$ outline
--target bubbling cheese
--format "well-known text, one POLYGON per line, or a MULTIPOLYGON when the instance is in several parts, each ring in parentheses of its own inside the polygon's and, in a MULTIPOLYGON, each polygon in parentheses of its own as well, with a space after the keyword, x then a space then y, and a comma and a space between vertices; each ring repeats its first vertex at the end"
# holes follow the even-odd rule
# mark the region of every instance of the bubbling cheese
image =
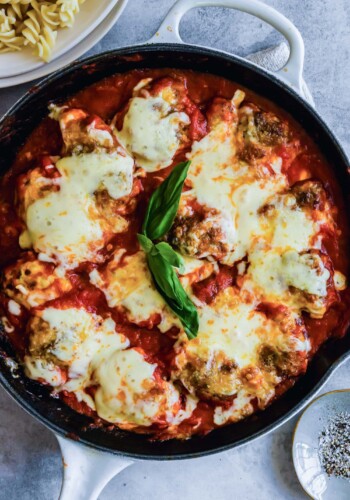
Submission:
POLYGON ((325 312, 327 292, 327 283, 330 277, 330 272, 325 266, 320 256, 316 252, 300 254, 294 250, 287 250, 282 253, 275 249, 267 251, 252 251, 249 255, 250 265, 244 281, 243 289, 250 291, 255 297, 267 302, 278 302, 298 311, 302 309, 309 311, 313 317, 322 317, 325 312))
POLYGON ((120 306, 126 310, 129 321, 134 322, 138 324, 149 320, 152 315, 159 315, 161 321, 157 326, 162 331, 166 331, 173 326, 181 327, 181 323, 168 307, 163 299, 154 286, 150 272, 148 268, 146 257, 144 251, 140 251, 135 254, 126 257, 121 265, 120 262, 120 254, 116 255, 114 260, 109 263, 105 272, 99 272, 95 270, 90 273, 90 281, 103 291, 110 307, 116 307, 120 306))
POLYGON ((214 413, 214 423, 217 425, 223 425, 229 421, 232 422, 238 421, 243 418, 248 416, 254 412, 254 408, 251 402, 252 398, 250 394, 243 391, 233 400, 232 405, 228 408, 224 408, 221 406, 216 406, 214 413))
POLYGON ((303 371, 306 364, 306 356, 310 347, 303 330, 298 327, 299 317, 288 312, 290 331, 286 332, 284 325, 285 317, 271 319, 255 308, 257 304, 242 293, 231 287, 219 293, 214 302, 198 308, 199 318, 199 329, 197 338, 189 340, 184 336, 178 341, 176 363, 179 371, 174 376, 179 378, 189 392, 210 398, 217 399, 233 396, 239 397, 249 394, 251 399, 257 397, 262 407, 266 405, 274 394, 275 388, 281 380, 281 373, 303 371))
POLYGON ((232 264, 236 261, 242 259, 247 252, 256 233, 260 234, 259 219, 258 211, 272 195, 284 189, 287 185, 286 176, 280 172, 281 159, 277 157, 270 161, 274 166, 272 175, 270 170, 262 165, 252 167, 246 163, 239 160, 236 155, 236 122, 219 121, 213 129, 201 140, 193 143, 191 152, 187 155, 191 163, 186 182, 192 189, 184 192, 181 199, 179 214, 186 214, 186 206, 194 197, 201 205, 219 212, 216 218, 229 251, 221 261, 226 264, 232 264))
POLYGON ((146 426, 163 419, 172 425, 176 425, 190 416, 197 402, 192 398, 187 398, 185 408, 181 409, 180 394, 173 384, 158 378, 155 373, 157 365, 147 362, 144 358, 143 353, 136 349, 130 349, 116 352, 104 363, 99 366, 95 373, 95 383, 99 384, 95 397, 96 410, 101 417, 110 422, 116 423, 123 428, 132 428, 137 425, 146 426))
MULTIPOLYGON (((47 324, 54 337, 52 345, 46 348, 46 358, 39 358, 29 355, 25 357, 25 366, 27 375, 33 379, 42 379, 54 386, 61 386, 60 390, 75 390, 82 389, 89 384, 91 372, 99 365, 104 362, 111 352, 125 348, 129 345, 129 341, 122 335, 117 333, 114 321, 110 318, 103 320, 100 316, 89 313, 83 309, 72 308, 66 309, 60 309, 49 307, 40 312, 41 317, 47 324), (68 381, 62 385, 62 376, 58 376, 60 366, 67 371, 68 381), (53 377, 56 377, 56 383, 52 384, 53 377)), ((33 334, 40 335, 40 331, 33 334)))
POLYGON ((290 343, 295 346, 295 341, 284 334, 277 322, 268 319, 263 313, 256 311, 256 302, 244 301, 244 294, 240 294, 233 288, 229 288, 220 292, 213 305, 207 305, 198 309, 199 317, 199 330, 197 338, 189 341, 186 350, 200 356, 212 351, 219 350, 223 351, 228 358, 232 359, 237 367, 241 369, 249 365, 257 363, 258 347, 265 342, 286 347, 290 343))
MULTIPOLYGON (((157 364, 146 361, 142 351, 135 349, 127 349, 129 342, 127 338, 116 332, 116 325, 111 318, 104 319, 83 309, 59 309, 48 307, 39 313, 53 337, 53 341, 46 345, 44 334, 42 348, 45 352, 40 355, 26 355, 24 361, 26 375, 35 380, 45 381, 58 391, 68 391, 74 393, 79 401, 83 401, 96 411, 101 418, 128 428, 137 425, 148 426, 161 417, 173 425, 189 417, 196 405, 195 398, 188 398, 184 408, 181 403, 179 392, 173 385, 156 376, 155 372, 157 364), (98 386, 93 398, 84 390, 92 385, 98 386)), ((40 337, 43 333, 38 330, 31 334, 40 337)))
POLYGON ((156 383, 154 379, 154 372, 157 365, 149 363, 144 359, 141 353, 134 349, 122 352, 117 352, 110 356, 107 362, 98 367, 95 377, 100 386, 95 395, 96 408, 100 416, 106 420, 121 423, 130 422, 140 425, 149 425, 152 421, 159 411, 160 402, 153 397, 147 398, 147 394, 156 387, 156 383))
POLYGON ((15 263, 9 266, 4 270, 3 283, 4 292, 12 299, 9 304, 11 304, 11 314, 20 315, 20 312, 18 303, 28 309, 39 306, 50 300, 55 299, 63 293, 70 291, 73 286, 67 277, 60 277, 49 267, 44 263, 39 260, 22 258, 15 263), (17 304, 17 314, 16 313, 14 304, 17 304))
POLYGON ((8 303, 8 309, 10 313, 16 316, 19 316, 21 313, 21 308, 19 304, 15 301, 11 299, 8 303))
MULTIPOLYGON (((169 308, 162 297, 156 289, 150 272, 148 268, 146 256, 142 250, 132 255, 126 257, 120 262, 122 256, 120 252, 116 252, 113 260, 109 263, 104 271, 93 270, 90 274, 90 282, 104 292, 109 306, 121 308, 126 311, 128 320, 139 325, 158 314, 160 322, 156 325, 161 332, 165 332, 175 326, 182 330, 182 324, 177 317, 169 308)), ((207 278, 216 268, 212 263, 202 261, 198 259, 184 258, 184 270, 180 279, 185 289, 189 292, 191 282, 207 278)))
POLYGON ((299 252, 312 248, 319 248, 319 242, 318 235, 320 227, 320 222, 313 219, 313 213, 298 206, 295 197, 292 193, 288 192, 278 195, 278 194, 268 200, 265 212, 260 216, 261 233, 262 237, 269 245, 277 250, 289 249, 293 249, 299 252))
POLYGON ((64 373, 62 371, 54 362, 45 360, 44 358, 34 357, 27 355, 24 359, 25 374, 31 379, 39 381, 43 381, 51 386, 55 388, 63 385, 65 381, 64 373))
POLYGON ((97 208, 93 195, 96 190, 105 188, 113 199, 117 199, 131 193, 133 178, 133 161, 129 156, 120 154, 91 153, 82 155, 63 158, 56 163, 56 167, 62 176, 51 181, 53 186, 58 186, 59 190, 52 190, 45 196, 34 201, 26 210, 27 237, 34 249, 68 267, 74 267, 80 262, 87 260, 92 261, 96 260, 96 252, 105 244, 104 233, 110 230, 109 223, 102 217, 97 208))
POLYGON ((190 124, 190 120, 187 114, 183 112, 173 112, 170 105, 164 98, 159 96, 153 97, 149 96, 147 97, 133 97, 130 101, 128 110, 124 118, 123 127, 121 131, 116 133, 119 141, 135 159, 137 165, 144 168, 147 172, 152 172, 163 168, 169 166, 180 145, 180 141, 181 129, 185 126, 190 124))
POLYGON ((238 186, 233 195, 234 218, 236 229, 236 240, 234 249, 231 255, 228 256, 225 263, 231 264, 243 258, 250 250, 254 243, 264 237, 264 228, 261 223, 262 220, 259 211, 275 193, 283 189, 286 184, 285 176, 277 175, 270 178, 261 179, 246 183, 242 180, 242 184, 238 186))

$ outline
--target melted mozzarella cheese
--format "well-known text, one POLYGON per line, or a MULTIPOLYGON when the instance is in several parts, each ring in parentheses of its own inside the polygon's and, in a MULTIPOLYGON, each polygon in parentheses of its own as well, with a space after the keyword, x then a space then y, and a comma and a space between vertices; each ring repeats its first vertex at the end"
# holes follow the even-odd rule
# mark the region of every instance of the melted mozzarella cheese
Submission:
POLYGON ((230 288, 220 293, 213 306, 207 305, 199 309, 199 329, 197 338, 189 342, 186 348, 187 352, 192 353, 201 357, 207 357, 209 352, 221 351, 241 369, 248 365, 257 364, 258 348, 264 341, 284 342, 284 338, 277 325, 270 321, 262 314, 254 310, 254 304, 243 302, 241 297, 230 288))
POLYGON ((223 425, 228 421, 232 422, 241 420, 243 418, 248 416, 253 413, 254 409, 251 403, 252 398, 250 394, 243 391, 234 399, 232 405, 228 408, 224 408, 221 406, 216 407, 214 413, 214 423, 217 425, 223 425))
POLYGON ((281 250, 290 248, 300 252, 312 248, 316 248, 320 245, 316 237, 319 231, 319 223, 313 220, 311 213, 298 207, 294 195, 290 193, 276 196, 268 201, 269 205, 267 208, 266 214, 262 214, 260 221, 263 237, 273 248, 281 250))
MULTIPOLYGON (((122 253, 117 252, 113 260, 108 264, 107 269, 103 272, 95 270, 90 273, 90 282, 103 291, 110 307, 121 307, 126 310, 129 321, 139 324, 146 321, 154 315, 160 315, 160 322, 157 326, 162 333, 174 326, 182 329, 181 323, 174 313, 169 309, 164 300, 155 287, 148 266, 144 251, 140 251, 127 257, 120 263, 122 253)), ((184 257, 184 269, 180 279, 185 289, 190 293, 190 286, 193 282, 202 280, 209 276, 218 267, 214 263, 192 258, 184 257)))
POLYGON ((313 317, 322 317, 325 311, 325 304, 323 299, 327 296, 327 284, 330 274, 319 255, 314 253, 300 254, 293 250, 288 250, 282 253, 275 249, 266 251, 256 250, 249 254, 250 265, 244 283, 243 288, 253 293, 255 297, 267 302, 278 302, 287 305, 295 310, 305 309, 309 311, 313 317))
POLYGON ((272 195, 284 189, 287 185, 285 176, 280 172, 280 160, 277 156, 273 162, 275 175, 271 175, 268 169, 263 167, 252 167, 236 159, 235 127, 233 123, 220 122, 211 132, 200 141, 194 143, 188 157, 191 162, 186 182, 193 188, 183 193, 179 212, 186 210, 186 202, 194 197, 200 204, 220 212, 215 216, 224 236, 224 243, 228 245, 229 254, 222 259, 223 264, 231 264, 243 258, 250 246, 253 238, 261 233, 259 223, 258 211, 272 195))
POLYGON ((190 120, 187 114, 183 112, 172 112, 170 104, 161 97, 150 97, 133 97, 130 101, 128 110, 124 118, 123 127, 121 131, 116 133, 119 141, 134 157, 137 165, 142 167, 149 172, 155 171, 170 165, 174 156, 180 145, 180 130, 185 125, 189 125, 190 120))
POLYGON ((43 381, 51 386, 56 388, 63 385, 65 380, 64 375, 58 366, 54 362, 45 360, 45 359, 33 357, 26 355, 24 359, 25 374, 30 378, 34 380, 43 381))
POLYGON ((234 158, 236 153, 235 136, 235 130, 232 124, 222 122, 200 141, 193 143, 191 152, 187 155, 191 163, 187 177, 187 181, 192 189, 183 193, 180 208, 182 210, 181 205, 185 204, 188 199, 195 197, 199 203, 213 209, 219 210, 221 214, 220 221, 228 245, 233 246, 236 234, 232 202, 232 193, 236 180, 247 172, 247 165, 235 165, 234 158))
POLYGON ((149 425, 160 416, 173 425, 189 417, 196 405, 195 398, 188 398, 184 408, 181 404, 179 392, 172 384, 155 377, 156 364, 149 363, 144 358, 142 353, 135 349, 126 349, 129 345, 129 341, 115 330, 116 325, 111 318, 105 319, 81 309, 72 308, 63 310, 47 307, 40 314, 54 335, 54 341, 45 347, 45 354, 40 357, 27 355, 24 360, 26 373, 30 378, 46 382, 55 388, 57 392, 66 390, 74 393, 78 401, 83 401, 98 413, 101 418, 122 426, 149 425), (84 390, 91 385, 98 386, 95 396, 91 396, 84 390))
MULTIPOLYGON (((159 417, 167 417, 174 423, 173 417, 176 412, 175 408, 179 402, 179 394, 173 385, 164 381, 157 381, 154 374, 157 365, 147 362, 141 353, 135 349, 130 349, 120 352, 116 352, 104 363, 99 366, 95 374, 95 380, 100 386, 95 395, 95 403, 98 414, 107 421, 129 426, 138 425, 149 426, 159 417)), ((185 419, 190 412, 188 410, 176 416, 181 419, 185 419)))
MULTIPOLYGON (((298 361, 290 361, 292 372, 295 368, 294 363, 299 363, 302 370, 310 346, 302 332, 290 332, 286 334, 279 322, 268 318, 265 314, 256 310, 256 304, 246 301, 245 296, 232 288, 228 288, 218 294, 213 304, 203 306, 198 309, 199 317, 199 329, 197 338, 189 340, 183 336, 178 343, 176 361, 179 371, 176 375, 190 392, 205 391, 215 398, 231 396, 244 397, 248 395, 250 399, 257 397, 263 406, 271 399, 278 384, 281 380, 277 363, 284 361, 284 374, 288 365, 288 355, 295 356, 298 361), (275 366, 265 366, 262 356, 264 349, 270 350, 276 355, 275 366)), ((298 316, 291 316, 292 321, 296 322, 298 316)))
POLYGON ((21 313, 21 308, 19 304, 13 300, 10 300, 8 303, 8 309, 10 313, 16 316, 19 316, 21 313))
MULTIPOLYGON (((215 262, 210 262, 203 259, 198 259, 186 256, 183 256, 183 270, 179 278, 182 285, 188 294, 191 294, 191 284, 201 281, 205 279, 210 276, 214 272, 219 272, 219 265, 215 262)), ((196 297, 192 296, 192 300, 195 301, 196 297)))
POLYGON ((318 254, 300 254, 290 250, 282 254, 275 251, 265 252, 255 252, 250 254, 250 259, 251 263, 248 274, 252 277, 253 281, 267 292, 269 291, 277 298, 283 294, 290 285, 308 293, 322 297, 327 296, 327 282, 330 276, 329 270, 325 268, 322 260, 318 254))
POLYGON ((334 283, 336 290, 340 291, 344 290, 347 286, 347 281, 346 276, 344 276, 340 271, 336 271, 335 270, 333 280, 334 278, 334 283))
POLYGON ((298 206, 294 195, 288 192, 283 194, 276 194, 265 200, 266 204, 256 220, 254 232, 250 232, 248 221, 243 227, 243 231, 249 236, 246 241, 250 243, 248 247, 248 260, 250 264, 244 282, 243 289, 248 291, 259 300, 267 302, 279 302, 288 306, 297 311, 302 309, 309 311, 313 317, 322 317, 326 309, 327 284, 330 274, 319 255, 314 252, 304 253, 320 247, 319 230, 320 226, 318 221, 313 219, 312 212, 302 209, 298 206))
POLYGON ((90 281, 103 291, 110 307, 115 307, 122 306, 127 312, 129 321, 137 323, 141 323, 148 320, 151 316, 155 314, 159 315, 161 320, 158 327, 161 331, 165 332, 173 326, 181 327, 180 322, 167 306, 165 302, 154 286, 148 267, 145 254, 142 250, 136 253, 136 254, 126 257, 121 266, 120 261, 120 253, 116 256, 115 260, 108 264, 107 269, 103 274, 95 270, 90 273, 90 281))
POLYGON ((110 131, 97 128, 95 128, 95 123, 94 121, 89 125, 87 127, 87 132, 88 136, 95 140, 97 144, 103 146, 101 147, 109 148, 113 148, 114 144, 113 137, 110 131))
POLYGON ((234 249, 231 255, 226 259, 228 263, 232 263, 242 259, 250 250, 256 241, 258 241, 263 237, 265 228, 261 226, 261 218, 259 211, 275 193, 283 189, 286 184, 286 179, 283 175, 270 178, 255 180, 250 183, 243 182, 235 191, 233 194, 234 219, 236 228, 236 240, 234 249))
MULTIPOLYGON (((47 353, 57 360, 56 365, 68 368, 68 382, 60 388, 72 391, 82 389, 89 384, 89 378, 91 373, 99 364, 104 363, 110 353, 128 346, 129 342, 123 335, 116 333, 114 321, 110 318, 104 320, 100 317, 81 309, 72 308, 68 309, 58 309, 49 306, 41 314, 41 318, 48 323, 50 329, 54 335, 53 345, 47 349, 47 353)), ((25 361, 26 372, 29 377, 35 379, 43 379, 52 385, 51 382, 56 373, 52 360, 37 359, 27 355, 25 361)), ((58 377, 55 386, 60 385, 62 381, 58 377)))
POLYGON ((27 236, 35 250, 50 258, 54 257, 62 264, 72 267, 85 260, 95 261, 96 257, 95 253, 104 245, 104 231, 109 230, 108 222, 102 218, 97 209, 93 195, 98 189, 106 189, 114 200, 131 193, 133 178, 133 160, 126 155, 116 154, 112 155, 91 153, 82 155, 63 158, 57 162, 56 167, 62 176, 54 180, 52 184, 57 186, 58 190, 52 190, 45 196, 36 200, 27 208, 26 213, 27 236))
POLYGON ((156 385, 153 376, 157 364, 148 363, 139 352, 134 349, 122 352, 117 352, 108 358, 107 362, 101 365, 96 372, 95 379, 101 386, 97 391, 95 397, 95 402, 97 410, 100 416, 106 420, 120 423, 133 421, 132 422, 139 425, 149 425, 159 410, 159 401, 155 398, 147 398, 147 393, 156 385))
POLYGON ((72 283, 65 277, 59 277, 56 273, 50 270, 38 260, 32 260, 24 261, 22 260, 14 267, 7 268, 4 273, 5 293, 10 297, 16 300, 10 300, 9 306, 12 308, 11 313, 16 315, 15 308, 17 303, 17 311, 19 316, 20 312, 18 303, 28 309, 38 306, 56 298, 61 294, 72 289, 72 283))
POLYGON ((2 318, 1 316, 1 323, 6 333, 10 333, 14 331, 15 329, 13 325, 10 322, 7 317, 3 316, 2 318))

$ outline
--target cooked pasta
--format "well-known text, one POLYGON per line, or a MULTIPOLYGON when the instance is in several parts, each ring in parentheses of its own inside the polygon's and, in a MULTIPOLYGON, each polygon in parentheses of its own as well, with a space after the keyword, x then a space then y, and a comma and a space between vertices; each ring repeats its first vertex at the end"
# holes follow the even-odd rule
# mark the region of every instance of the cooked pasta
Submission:
POLYGON ((0 0, 0 53, 16 51, 19 51, 26 47, 31 47, 35 55, 47 62, 49 61, 56 41, 58 30, 62 28, 69 28, 73 26, 76 14, 80 11, 80 5, 86 0, 0 0))

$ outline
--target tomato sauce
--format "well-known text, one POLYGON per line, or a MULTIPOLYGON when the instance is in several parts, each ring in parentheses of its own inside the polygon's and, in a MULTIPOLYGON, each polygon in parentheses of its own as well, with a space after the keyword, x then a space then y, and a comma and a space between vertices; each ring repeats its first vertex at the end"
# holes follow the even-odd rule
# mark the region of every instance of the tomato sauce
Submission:
MULTIPOLYGON (((109 77, 81 91, 69 99, 66 104, 71 107, 83 108, 90 114, 96 114, 108 123, 118 112, 121 116, 136 84, 143 78, 186 78, 189 97, 196 106, 188 104, 187 111, 192 119, 190 134, 192 140, 198 140, 206 134, 207 130, 202 112, 213 97, 231 98, 239 85, 217 76, 186 71, 163 69, 134 71, 109 77)), ((334 214, 337 230, 337 239, 332 235, 324 235, 323 244, 332 260, 333 267, 348 275, 349 271, 349 230, 346 212, 340 189, 335 180, 331 167, 322 156, 317 147, 298 124, 286 113, 272 103, 244 88, 246 99, 288 121, 294 139, 289 147, 281 147, 278 153, 282 158, 284 170, 291 185, 307 178, 315 178, 322 182, 334 204, 334 214)), ((73 289, 61 297, 45 304, 60 307, 84 307, 89 311, 105 317, 111 316, 117 324, 118 330, 129 339, 131 347, 142 349, 150 362, 157 360, 160 376, 168 380, 174 356, 174 345, 179 331, 175 328, 162 335, 157 328, 161 318, 153 315, 145 324, 137 325, 130 323, 124 313, 109 308, 104 293, 89 283, 88 274, 94 268, 94 264, 84 263, 69 274, 73 289)), ((0 267, 15 261, 21 252, 17 241, 23 229, 23 224, 16 212, 15 188, 18 175, 38 165, 41 157, 60 155, 62 140, 58 122, 46 117, 41 124, 34 130, 18 153, 14 164, 1 181, 0 188, 0 267)), ((190 148, 190 144, 178 152, 171 167, 149 174, 140 180, 137 209, 126 215, 130 222, 130 231, 114 237, 103 251, 108 262, 116 248, 125 248, 130 256, 138 250, 136 235, 140 228, 150 194, 163 181, 175 164, 186 159, 186 154, 190 148)), ((321 320, 311 318, 305 312, 304 320, 312 346, 312 355, 330 336, 343 336, 350 322, 350 294, 347 290, 340 293, 340 297, 329 309, 321 320)), ((203 301, 209 304, 213 301, 220 290, 238 283, 237 270, 221 265, 219 272, 194 285, 194 293, 203 301)), ((201 401, 190 418, 179 425, 179 432, 187 433, 195 427, 199 433, 205 434, 214 427, 213 418, 214 406, 209 402, 201 401)), ((22 353, 25 347, 25 325, 27 317, 14 317, 15 331, 8 334, 17 349, 22 353)), ((96 415, 84 402, 79 402, 73 394, 63 392, 60 397, 75 410, 97 419, 96 415)), ((152 427, 157 433, 157 438, 168 437, 161 424, 152 427)), ((8 299, 1 297, 1 307, 6 311, 8 299)), ((284 389, 291 384, 290 380, 284 382, 284 389)))

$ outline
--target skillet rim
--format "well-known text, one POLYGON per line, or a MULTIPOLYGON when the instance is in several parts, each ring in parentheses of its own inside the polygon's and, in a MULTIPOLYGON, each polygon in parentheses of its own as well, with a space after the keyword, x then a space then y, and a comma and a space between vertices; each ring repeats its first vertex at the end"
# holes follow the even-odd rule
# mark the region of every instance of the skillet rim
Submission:
MULTIPOLYGON (((339 141, 319 113, 290 86, 275 75, 244 59, 226 52, 204 47, 185 44, 154 43, 150 44, 142 44, 119 48, 88 57, 72 63, 48 76, 29 89, 21 98, 16 101, 0 120, 0 131, 9 118, 49 85, 61 80, 72 72, 81 69, 90 64, 95 64, 106 59, 121 56, 127 56, 152 52, 181 52, 195 56, 209 56, 219 59, 222 64, 226 61, 242 66, 255 73, 260 77, 267 78, 273 85, 277 85, 281 91, 285 92, 309 113, 311 117, 325 133, 327 137, 336 149, 342 162, 349 166, 349 160, 339 141)), ((239 447, 273 431, 289 420, 305 407, 308 402, 317 394, 332 374, 350 355, 350 349, 345 352, 329 366, 318 382, 303 398, 288 411, 268 425, 248 436, 227 444, 215 446, 208 449, 195 452, 164 454, 138 453, 115 450, 108 447, 94 443, 80 436, 77 443, 104 452, 119 456, 145 460, 167 460, 195 458, 225 451, 239 447)), ((58 425, 44 416, 20 395, 0 371, 0 383, 8 394, 27 412, 52 431, 66 438, 73 438, 58 425)), ((344 174, 350 177, 350 167, 344 174)), ((85 87, 83 81, 81 87, 85 87)), ((202 436, 201 441, 206 439, 202 436)))

